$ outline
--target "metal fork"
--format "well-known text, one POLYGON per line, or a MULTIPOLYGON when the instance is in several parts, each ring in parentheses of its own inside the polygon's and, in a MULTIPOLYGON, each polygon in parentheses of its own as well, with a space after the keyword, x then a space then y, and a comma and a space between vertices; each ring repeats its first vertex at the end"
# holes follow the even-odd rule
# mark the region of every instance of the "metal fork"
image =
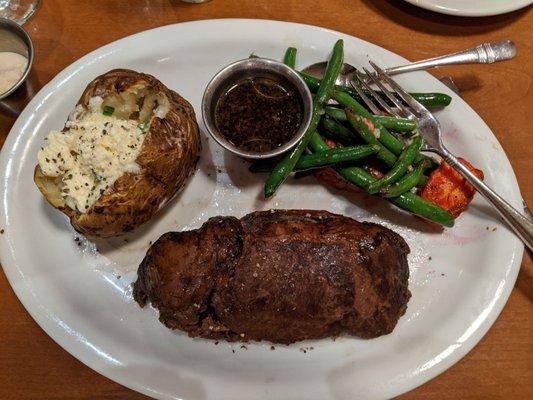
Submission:
POLYGON ((444 146, 439 122, 424 106, 417 101, 379 67, 370 60, 371 65, 377 74, 371 74, 366 68, 362 68, 366 74, 356 71, 357 80, 352 80, 352 85, 373 113, 382 114, 381 110, 377 107, 376 103, 380 105, 384 110, 392 115, 406 117, 417 121, 419 133, 425 141, 422 150, 435 153, 442 157, 445 161, 462 175, 500 214, 509 226, 526 245, 533 252, 533 222, 527 218, 479 179, 466 167, 444 146), (366 81, 367 76, 371 76, 371 82, 375 84, 392 104, 396 107, 389 106, 388 101, 375 91, 366 81), (375 103, 364 93, 363 88, 368 91, 376 102, 375 103), (400 99, 396 98, 395 93, 400 99))

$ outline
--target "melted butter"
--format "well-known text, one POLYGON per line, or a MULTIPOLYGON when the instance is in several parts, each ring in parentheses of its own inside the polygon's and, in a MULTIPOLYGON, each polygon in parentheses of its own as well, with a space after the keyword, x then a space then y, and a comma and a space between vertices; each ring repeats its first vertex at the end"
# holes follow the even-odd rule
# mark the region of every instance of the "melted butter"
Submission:
POLYGON ((38 152, 38 159, 41 169, 46 176, 57 178, 60 183, 62 196, 69 207, 83 213, 87 212, 94 203, 125 173, 135 173, 139 171, 139 167, 135 161, 141 150, 145 135, 143 131, 135 120, 123 120, 110 116, 105 116, 98 109, 88 112, 79 119, 67 122, 65 131, 51 131, 46 140, 47 145, 38 152))

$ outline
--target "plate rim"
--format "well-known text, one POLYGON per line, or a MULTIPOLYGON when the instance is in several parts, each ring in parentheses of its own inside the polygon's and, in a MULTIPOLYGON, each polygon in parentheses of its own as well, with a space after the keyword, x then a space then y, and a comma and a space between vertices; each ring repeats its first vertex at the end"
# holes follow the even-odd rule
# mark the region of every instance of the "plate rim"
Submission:
POLYGON ((502 5, 504 6, 492 9, 475 11, 462 10, 458 8, 453 8, 435 4, 430 0, 403 0, 415 6, 431 11, 442 14, 463 17, 485 17, 505 14, 525 8, 533 4, 533 0, 525 0, 520 4, 518 2, 509 6, 502 5))
MULTIPOLYGON (((0 171, 6 170, 6 165, 11 158, 7 154, 6 148, 11 148, 16 140, 14 130, 18 125, 23 124, 22 117, 29 108, 35 105, 40 94, 49 91, 50 87, 65 79, 65 76, 75 72, 96 54, 115 46, 122 41, 132 40, 136 37, 155 31, 175 26, 218 23, 222 22, 237 23, 269 23, 298 26, 309 29, 318 29, 348 40, 356 39, 403 58, 403 56, 393 52, 384 47, 352 35, 320 26, 280 20, 245 18, 216 18, 182 22, 163 25, 125 36, 97 48, 77 59, 56 74, 50 81, 46 83, 25 107, 11 128, 0 153, 0 171)), ((31 317, 48 336, 63 349, 85 365, 107 378, 137 392, 153 397, 155 393, 146 386, 127 379, 123 379, 105 369, 105 365, 92 360, 82 351, 78 351, 73 341, 68 340, 69 336, 64 336, 52 330, 56 325, 47 315, 39 314, 36 307, 28 307, 36 297, 24 291, 24 286, 15 282, 19 270, 10 263, 17 264, 15 260, 11 258, 11 246, 4 241, 0 241, 0 263, 10 285, 17 297, 31 317)), ((466 342, 450 355, 436 365, 400 383, 395 386, 394 396, 408 392, 424 384, 453 366, 470 352, 488 332, 504 308, 513 289, 519 272, 524 250, 522 243, 516 238, 512 250, 516 256, 510 264, 504 289, 491 309, 491 311, 466 342)), ((467 103, 459 97, 458 99, 479 118, 496 140, 509 166, 513 181, 519 197, 520 191, 514 170, 505 151, 492 131, 478 113, 467 103)), ((7 191, 4 187, 0 185, 0 199, 5 198, 7 191)), ((156 392, 158 398, 176 398, 162 393, 156 392)), ((0 222, 5 222, 6 215, 2 212, 0 216, 0 222)), ((4 182, 6 175, 1 171, 0 177, 4 182)), ((422 72, 429 75, 438 83, 438 80, 426 72, 422 72)))

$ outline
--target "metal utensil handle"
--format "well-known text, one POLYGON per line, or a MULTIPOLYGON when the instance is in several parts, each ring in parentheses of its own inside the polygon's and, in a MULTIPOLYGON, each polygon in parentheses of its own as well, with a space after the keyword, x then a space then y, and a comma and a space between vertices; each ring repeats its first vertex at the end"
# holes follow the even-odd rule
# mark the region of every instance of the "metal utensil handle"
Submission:
POLYGON ((428 59, 401 66, 389 68, 384 71, 388 74, 391 75, 413 71, 422 70, 434 67, 446 65, 460 64, 477 63, 485 64, 512 59, 516 56, 516 45, 510 40, 505 40, 507 41, 486 43, 482 44, 470 49, 446 55, 428 59))
POLYGON ((448 152, 440 152, 445 161, 458 171, 471 184, 472 184, 481 195, 494 206, 509 226, 520 238, 527 246, 533 252, 533 222, 527 218, 513 207, 506 201, 473 174, 469 169, 459 162, 455 156, 448 152))

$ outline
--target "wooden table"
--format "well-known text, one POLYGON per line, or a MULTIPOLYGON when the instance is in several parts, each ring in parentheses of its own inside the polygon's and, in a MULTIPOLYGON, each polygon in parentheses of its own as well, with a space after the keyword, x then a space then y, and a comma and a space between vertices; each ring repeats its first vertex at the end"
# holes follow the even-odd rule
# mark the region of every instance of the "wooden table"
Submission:
MULTIPOLYGON (((217 0, 201 5, 187 4, 177 0, 155 0, 133 1, 126 0, 100 1, 47 0, 26 26, 35 43, 36 55, 31 81, 38 90, 61 70, 86 53, 119 38, 154 27, 177 22, 211 18, 241 17, 286 20, 322 26, 350 34, 382 46, 413 60, 450 52, 486 41, 511 38, 518 44, 519 54, 515 60, 491 66, 466 66, 440 69, 432 72, 438 77, 452 74, 465 99, 490 126, 504 148, 514 168, 525 200, 533 203, 533 146, 531 142, 531 114, 533 107, 531 88, 533 56, 533 12, 532 8, 505 15, 480 19, 465 19, 433 14, 398 1, 362 0, 321 0, 297 1, 247 0, 233 1, 217 0)), ((502 314, 486 336, 474 350, 448 371, 419 388, 400 397, 404 399, 467 399, 494 398, 517 399, 533 398, 533 306, 533 264, 530 257, 526 255, 514 290, 502 314)), ((127 389, 94 372, 59 347, 34 322, 14 295, 4 275, 0 272, 0 399, 140 399, 145 397, 127 389)), ((0 114, 0 147, 15 119, 0 114)))

